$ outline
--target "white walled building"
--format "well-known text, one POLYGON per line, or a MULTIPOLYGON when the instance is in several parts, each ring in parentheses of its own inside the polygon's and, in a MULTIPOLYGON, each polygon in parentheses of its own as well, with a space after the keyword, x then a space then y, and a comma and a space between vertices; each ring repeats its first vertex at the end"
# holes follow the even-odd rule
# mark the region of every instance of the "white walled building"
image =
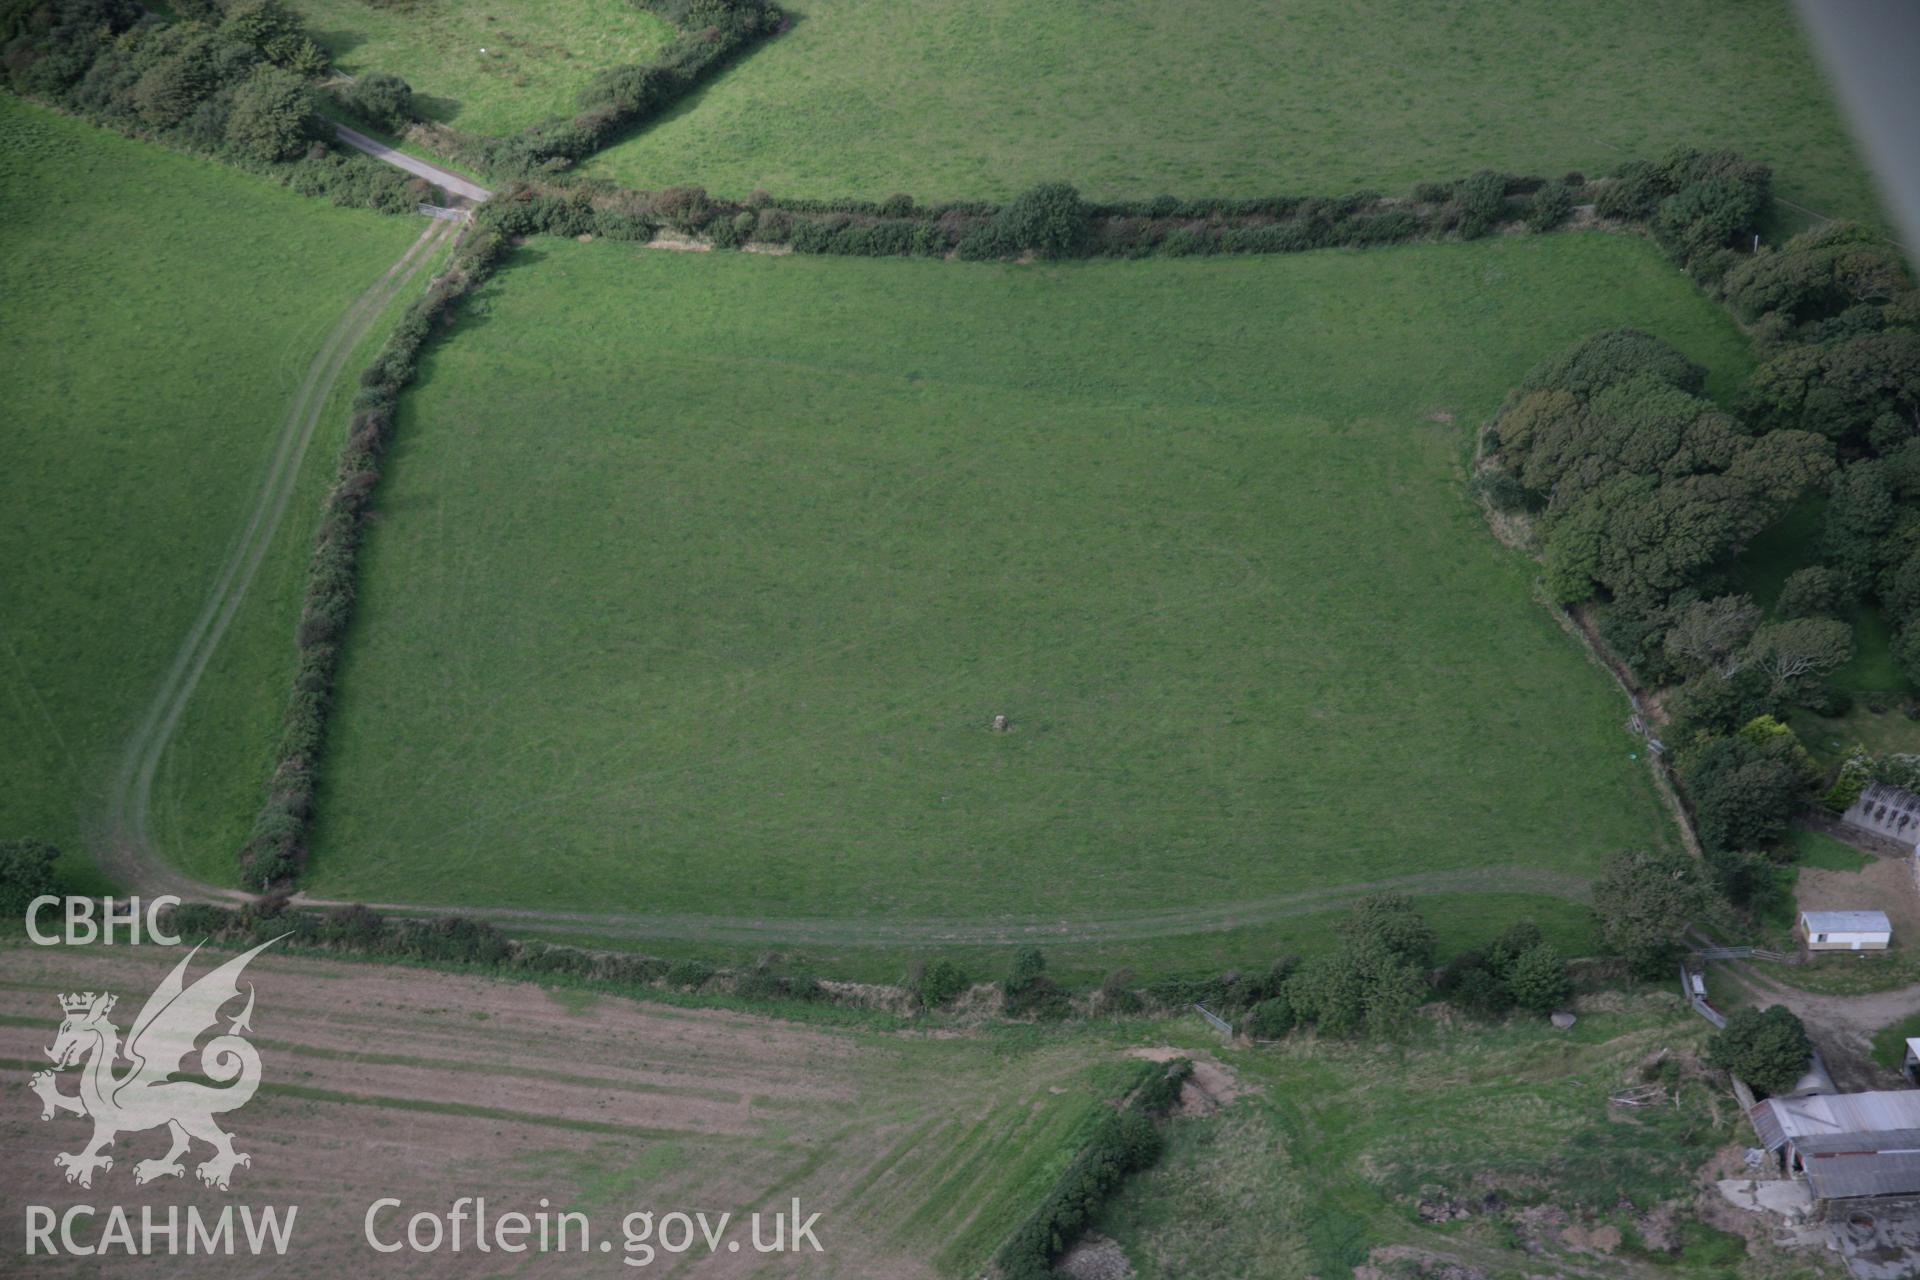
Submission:
POLYGON ((1891 925, 1885 913, 1877 910, 1848 910, 1844 911, 1801 911, 1797 931, 1810 952, 1884 950, 1891 944, 1891 925))

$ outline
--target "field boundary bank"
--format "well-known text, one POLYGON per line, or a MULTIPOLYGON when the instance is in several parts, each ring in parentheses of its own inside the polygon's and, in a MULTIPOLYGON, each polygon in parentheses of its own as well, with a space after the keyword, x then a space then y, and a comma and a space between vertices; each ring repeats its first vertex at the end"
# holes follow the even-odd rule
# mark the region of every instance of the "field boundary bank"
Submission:
POLYGON ((349 356, 445 238, 445 224, 432 221, 378 280, 356 297, 325 336, 286 409, 248 515, 210 593, 136 730, 125 746, 109 795, 103 866, 110 876, 126 876, 151 864, 150 798, 160 762, 203 674, 213 658, 283 522, 320 417, 349 356))
POLYGON ((1649 770, 1690 855, 1700 861, 1705 856, 1690 812, 1686 806, 1673 773, 1670 756, 1663 747, 1657 747, 1655 730, 1666 722, 1659 707, 1641 690, 1622 660, 1605 644, 1586 611, 1549 605, 1562 627, 1578 637, 1591 660, 1607 670, 1619 688, 1627 697, 1647 751, 1649 770))
MULTIPOLYGON (((1640 687, 1623 661, 1605 644, 1585 609, 1553 604, 1537 589, 1535 601, 1550 613, 1561 630, 1576 640, 1591 663, 1604 669, 1627 700, 1632 714, 1629 724, 1646 745, 1648 771, 1679 833, 1686 851, 1697 861, 1704 862, 1704 853, 1691 817, 1673 776, 1670 758, 1663 746, 1657 746, 1656 730, 1666 722, 1661 710, 1640 687)), ((1474 499, 1493 538, 1503 546, 1526 557, 1537 566, 1540 562, 1526 538, 1481 494, 1474 499)), ((1475 430, 1475 471, 1481 459, 1491 420, 1475 430)))

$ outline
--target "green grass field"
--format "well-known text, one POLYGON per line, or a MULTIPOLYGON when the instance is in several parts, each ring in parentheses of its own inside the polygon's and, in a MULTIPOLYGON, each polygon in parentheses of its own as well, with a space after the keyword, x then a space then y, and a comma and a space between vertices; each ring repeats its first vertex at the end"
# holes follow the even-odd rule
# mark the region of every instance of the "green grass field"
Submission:
MULTIPOLYGON (((97 832, 103 794, 121 750, 188 631, 245 517, 289 400, 333 322, 422 232, 417 221, 338 210, 234 170, 112 135, 0 95, 0 317, 0 383, 10 409, 0 456, 0 557, 9 566, 0 650, 0 836, 48 838, 73 852, 97 832)), ((345 385, 329 405, 284 525, 203 681, 161 774, 157 798, 168 843, 231 870, 232 854, 258 803, 293 660, 290 641, 320 489, 345 419, 345 385)))
POLYGON ((414 88, 416 109, 426 118, 482 134, 505 134, 574 109, 576 93, 607 67, 647 60, 672 34, 665 22, 626 0, 420 0, 398 6, 359 0, 292 0, 318 43, 328 50, 338 69, 354 76, 379 71, 400 75, 414 88))
POLYGON ((373 900, 845 921, 818 946, 871 944, 869 922, 1056 920, 1190 910, 1132 938, 1208 930, 1275 896, 1415 875, 1454 874, 1462 903, 1497 890, 1526 910, 1529 870, 1579 881, 1612 849, 1668 838, 1618 696, 1530 596, 1531 566, 1492 543, 1463 490, 1466 432, 1539 357, 1592 330, 1633 321, 1675 342, 1730 386, 1747 359, 1737 331, 1642 241, 1573 236, 1252 260, 1030 268, 689 254, 546 241, 528 250, 429 359, 406 406, 349 645, 309 880, 314 893, 373 900))
POLYGON ((874 0, 785 0, 800 21, 656 125, 595 158, 590 170, 642 187, 694 182, 736 197, 760 186, 781 195, 883 197, 898 190, 926 200, 1001 197, 1038 181, 1068 179, 1095 196, 1329 194, 1375 188, 1398 194, 1418 180, 1457 178, 1485 166, 1528 173, 1608 172, 1622 160, 1684 145, 1740 148, 1777 166, 1783 196, 1830 216, 1877 219, 1877 202, 1786 0, 1734 5, 1718 0, 1607 0, 1583 5, 1399 0, 1359 8, 1333 0, 1119 0, 1033 5, 1011 0, 944 0, 910 5, 874 0))
POLYGON ((1830 836, 1804 828, 1795 828, 1789 835, 1789 841, 1795 851, 1795 861, 1800 865, 1835 871, 1857 872, 1866 865, 1869 859, 1867 854, 1830 836))

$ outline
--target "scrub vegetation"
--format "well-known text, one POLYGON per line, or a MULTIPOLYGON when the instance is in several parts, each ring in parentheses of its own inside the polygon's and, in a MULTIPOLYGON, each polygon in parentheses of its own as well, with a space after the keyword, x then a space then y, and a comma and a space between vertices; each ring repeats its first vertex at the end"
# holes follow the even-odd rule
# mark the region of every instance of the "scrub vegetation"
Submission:
POLYGON ((1556 1260, 1589 1274, 1637 1274, 1654 1264, 1662 1276, 1732 1276, 1747 1253, 1746 1243, 1696 1216, 1694 1172, 1721 1144, 1741 1142, 1744 1119, 1702 1060, 1708 1025, 1668 998, 1642 995, 1588 1013, 1568 1032, 1531 1018, 1499 1026, 1437 1021, 1390 1049, 1307 1038, 1256 1049, 1207 1047, 1250 1094, 1217 1113, 1172 1121, 1162 1162, 1131 1180, 1100 1216, 1094 1229, 1118 1241, 1142 1278, 1204 1275, 1239 1278, 1347 1274, 1360 1265, 1413 1275, 1446 1275, 1450 1264, 1493 1274, 1554 1272, 1556 1260), (1660 1106, 1610 1106, 1608 1098, 1638 1089, 1660 1106))

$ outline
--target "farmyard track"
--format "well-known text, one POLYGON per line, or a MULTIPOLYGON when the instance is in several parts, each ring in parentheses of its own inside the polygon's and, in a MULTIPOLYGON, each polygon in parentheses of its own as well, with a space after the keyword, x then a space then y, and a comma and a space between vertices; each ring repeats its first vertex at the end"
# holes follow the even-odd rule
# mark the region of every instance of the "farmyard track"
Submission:
POLYGON ((455 229, 456 224, 434 220, 387 271, 351 303, 326 336, 289 401, 246 520, 201 609, 135 731, 125 745, 109 792, 97 852, 103 870, 115 880, 149 893, 165 892, 193 898, 232 897, 234 892, 197 883, 173 870, 154 852, 150 816, 151 792, 161 759, 199 681, 245 597, 290 504, 300 469, 331 393, 350 356, 388 306, 455 229))

